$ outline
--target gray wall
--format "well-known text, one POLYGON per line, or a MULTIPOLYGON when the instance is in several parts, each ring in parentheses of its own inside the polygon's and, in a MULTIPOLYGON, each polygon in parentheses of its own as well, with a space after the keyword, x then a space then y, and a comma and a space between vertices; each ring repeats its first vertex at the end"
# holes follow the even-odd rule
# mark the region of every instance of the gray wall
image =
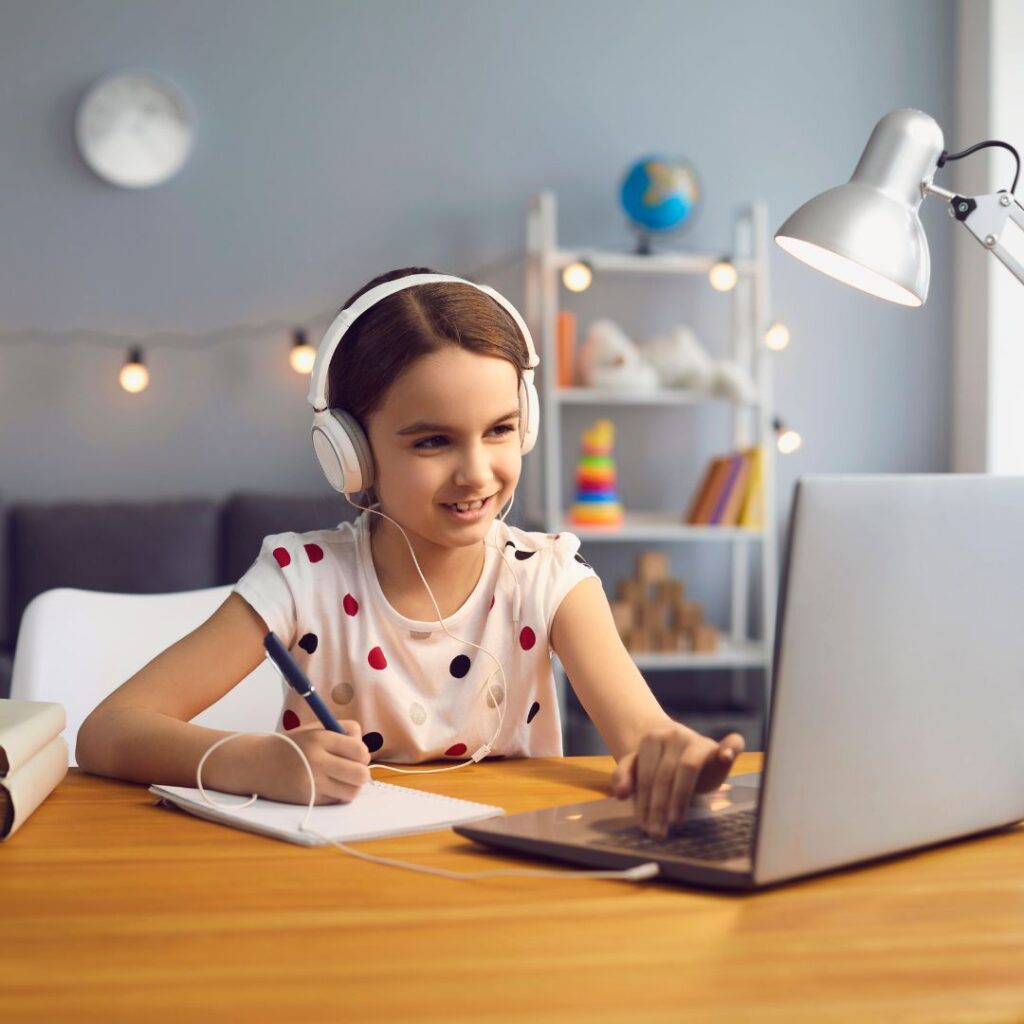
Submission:
MULTIPOLYGON (((891 107, 914 105, 952 126, 953 7, 951 0, 734 0, 728 3, 465 0, 271 3, 266 0, 2 0, 0 6, 0 488, 5 500, 224 493, 240 488, 322 490, 306 437, 305 383, 287 368, 287 326, 297 320, 319 328, 326 313, 373 273, 417 261, 462 273, 496 262, 486 278, 519 300, 524 210, 530 196, 546 186, 559 194, 563 239, 622 246, 630 241, 616 203, 617 181, 632 158, 658 149, 688 155, 704 179, 704 208, 679 245, 725 249, 734 208, 752 195, 767 200, 773 226, 805 198, 848 177, 873 123, 891 107), (160 188, 134 193, 100 183, 75 154, 71 128, 76 99, 99 74, 131 64, 161 71, 182 86, 197 110, 200 138, 181 175, 160 188), (149 352, 153 383, 142 396, 127 396, 115 383, 125 344, 154 334, 171 344, 149 352)), ((780 493, 800 472, 944 470, 948 463, 950 231, 941 209, 925 207, 933 258, 932 297, 921 312, 889 306, 821 278, 781 253, 773 254, 774 309, 791 327, 795 343, 776 363, 778 409, 806 438, 803 451, 780 464, 780 493)), ((695 324, 713 348, 726 306, 705 287, 681 293, 685 307, 665 291, 615 285, 607 309, 638 335, 681 320, 695 324)), ((675 419, 665 427, 687 447, 691 425, 675 419)))

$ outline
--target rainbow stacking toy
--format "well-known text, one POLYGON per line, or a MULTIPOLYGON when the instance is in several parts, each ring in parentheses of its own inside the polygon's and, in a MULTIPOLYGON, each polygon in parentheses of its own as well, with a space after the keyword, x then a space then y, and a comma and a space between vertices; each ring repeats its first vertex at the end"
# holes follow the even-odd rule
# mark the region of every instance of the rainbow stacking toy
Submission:
POLYGON ((623 519, 623 508, 618 499, 616 487, 616 467, 612 451, 614 443, 614 425, 610 420, 600 419, 582 435, 582 452, 577 464, 576 479, 576 497, 571 516, 573 524, 591 527, 618 527, 623 519))

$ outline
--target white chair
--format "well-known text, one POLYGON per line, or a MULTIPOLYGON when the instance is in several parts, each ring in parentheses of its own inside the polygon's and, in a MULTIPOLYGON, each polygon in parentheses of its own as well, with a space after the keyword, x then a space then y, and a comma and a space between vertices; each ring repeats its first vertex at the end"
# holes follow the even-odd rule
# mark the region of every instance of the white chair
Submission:
MULTIPOLYGON (((226 599, 232 588, 226 586, 188 592, 148 595, 97 592, 66 588, 50 590, 32 599, 21 620, 15 651, 11 698, 59 702, 66 708, 67 722, 64 734, 69 746, 73 765, 78 730, 89 713, 102 699, 160 652, 201 624, 226 599)), ((271 663, 265 660, 255 671, 193 720, 197 724, 229 731, 274 731, 281 713, 284 683, 271 663)))

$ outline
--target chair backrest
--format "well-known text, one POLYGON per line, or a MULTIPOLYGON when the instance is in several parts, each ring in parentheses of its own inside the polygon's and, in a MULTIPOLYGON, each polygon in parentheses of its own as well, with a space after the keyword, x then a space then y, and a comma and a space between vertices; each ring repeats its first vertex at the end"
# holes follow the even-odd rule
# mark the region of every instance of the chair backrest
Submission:
MULTIPOLYGON (((60 702, 67 711, 66 736, 73 764, 78 729, 96 704, 160 652, 203 623, 227 597, 232 588, 226 586, 177 593, 148 595, 109 593, 63 588, 43 592, 30 602, 21 621, 15 653, 11 698, 60 702)), ((267 660, 228 693, 192 720, 197 724, 230 731, 273 731, 280 717, 284 683, 267 660)))

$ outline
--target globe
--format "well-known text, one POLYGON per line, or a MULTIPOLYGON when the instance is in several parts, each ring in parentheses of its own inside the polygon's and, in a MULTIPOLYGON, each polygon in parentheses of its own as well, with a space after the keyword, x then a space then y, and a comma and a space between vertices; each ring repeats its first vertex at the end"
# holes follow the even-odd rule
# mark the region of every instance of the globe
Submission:
POLYGON ((649 232, 668 232, 681 228, 693 215, 699 198, 699 187, 695 171, 687 161, 655 155, 640 159, 629 168, 621 186, 620 199, 626 214, 643 235, 649 232))

